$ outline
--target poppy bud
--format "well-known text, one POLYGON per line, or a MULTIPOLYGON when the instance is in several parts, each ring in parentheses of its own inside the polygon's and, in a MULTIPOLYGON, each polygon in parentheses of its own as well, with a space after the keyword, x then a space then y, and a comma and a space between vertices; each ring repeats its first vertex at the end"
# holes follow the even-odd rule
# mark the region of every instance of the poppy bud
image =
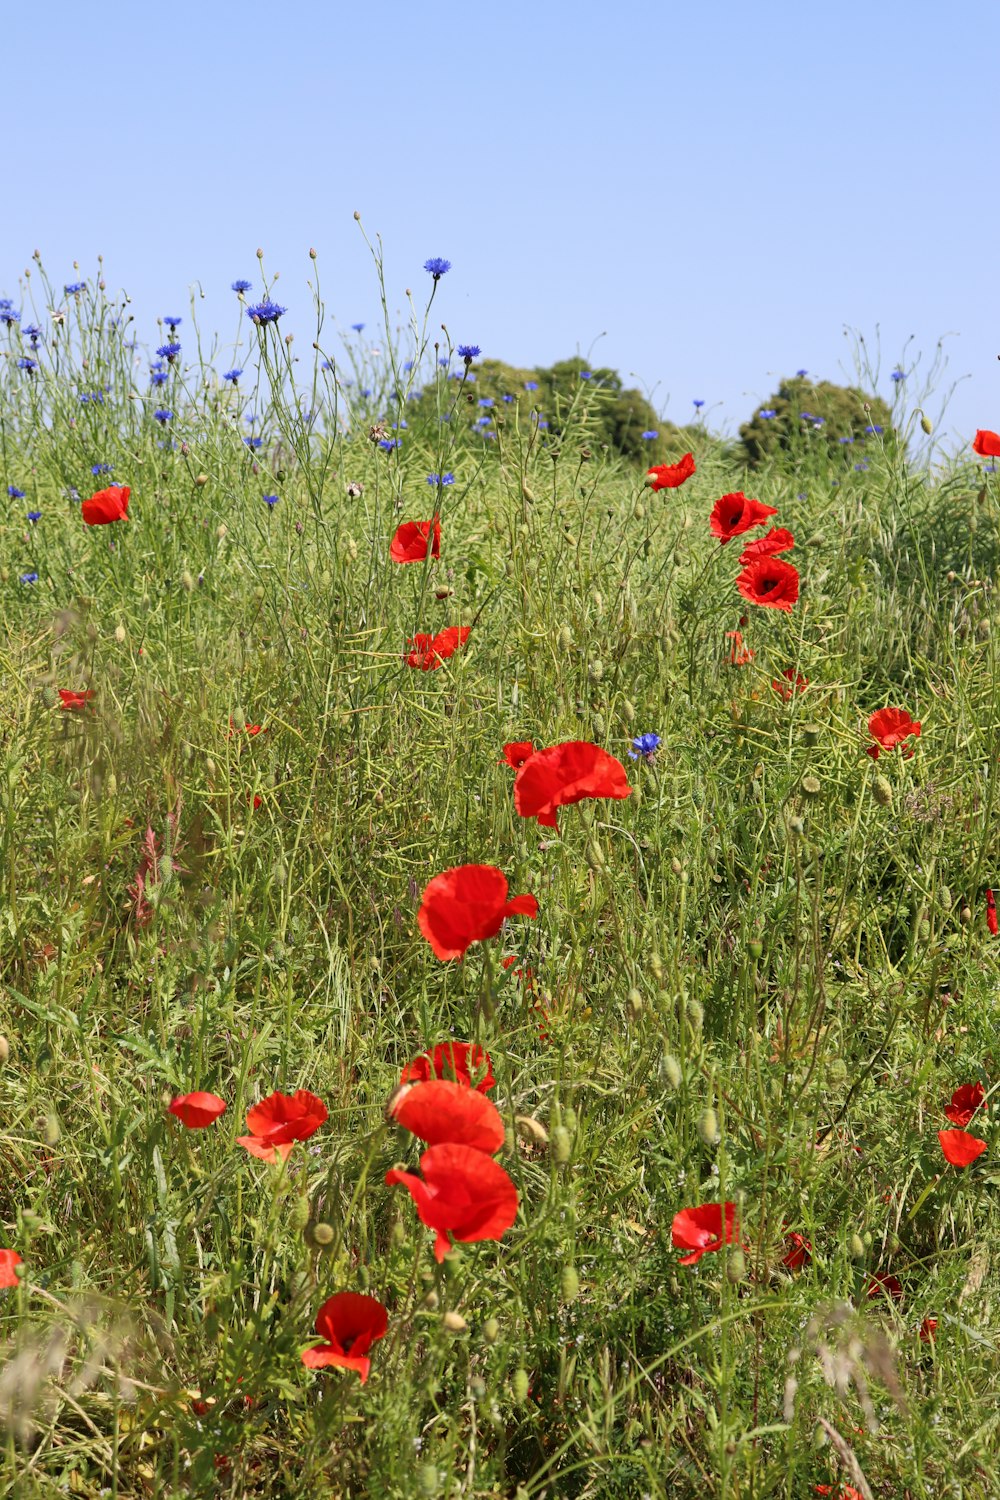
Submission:
POLYGON ((528 1372, 521 1367, 514 1371, 511 1381, 511 1391, 515 1404, 522 1405, 527 1399, 530 1387, 528 1372))
POLYGON ((438 1293, 432 1289, 425 1295, 423 1302, 423 1306, 430 1311, 436 1311, 440 1301, 438 1293))
POLYGON ((575 1301, 579 1294, 579 1278, 575 1266, 571 1263, 562 1268, 560 1280, 561 1299, 566 1305, 575 1301))
POLYGON ((820 795, 821 791, 821 783, 819 779, 813 775, 804 775, 799 786, 804 796, 812 798, 820 795))
POLYGON ((189 570, 185 569, 181 572, 180 579, 181 587, 187 592, 192 592, 195 586, 193 576, 189 570))
POLYGON ((61 1129, 57 1115, 53 1111, 46 1116, 44 1124, 44 1137, 47 1145, 52 1146, 57 1144, 61 1135, 61 1129))
POLYGON ((568 651, 572 649, 573 643, 573 637, 569 626, 564 625, 559 629, 558 640, 558 644, 561 650, 568 651))
POLYGON ((643 1007, 643 1000, 640 992, 637 989, 633 988, 628 991, 626 1002, 626 1009, 630 1020, 637 1020, 641 1014, 643 1007))
POLYGON ((587 845, 585 851, 586 862, 591 869, 595 871, 599 871, 605 868, 605 860, 602 852, 598 844, 591 840, 587 845))
POLYGON ((323 1222, 319 1222, 314 1225, 312 1235, 314 1241, 317 1246, 321 1248, 327 1247, 333 1242, 334 1236, 334 1230, 330 1224, 323 1222))
POLYGON ((635 504, 633 515, 635 519, 640 521, 645 518, 646 512, 645 508, 640 501, 635 504))
POLYGON ((688 1022, 692 1029, 696 1031, 700 1030, 703 1024, 704 1016, 704 1011, 702 1005, 696 999, 689 999, 686 1004, 685 1011, 688 1022))
POLYGON ((683 1080, 683 1072, 679 1061, 671 1054, 665 1054, 661 1063, 661 1071, 665 1080, 674 1091, 678 1090, 683 1080))
POLYGON ((878 774, 875 779, 873 785, 873 797, 877 804, 883 807, 891 807, 893 802, 893 793, 891 784, 884 775, 878 774))
POLYGON ((484 1323, 482 1327, 483 1336, 487 1343, 491 1345, 496 1343, 500 1334, 500 1326, 498 1320, 494 1317, 490 1317, 484 1323))
POLYGON ((217 539, 221 541, 225 539, 228 534, 228 528, 225 523, 220 523, 216 530, 217 539))
POLYGON ((557 1125, 551 1129, 549 1139, 551 1155, 557 1164, 564 1165, 569 1161, 572 1150, 572 1142, 570 1134, 564 1125, 557 1125))
POLYGON ((419 1483, 421 1493, 428 1496, 434 1496, 438 1494, 440 1485, 440 1478, 437 1466, 430 1462, 421 1466, 419 1483))
POLYGON ((708 1107, 702 1111, 698 1124, 698 1132, 701 1139, 706 1146, 712 1147, 716 1145, 720 1138, 717 1115, 713 1107, 708 1107))
POLYGON ((855 1232, 849 1236, 848 1246, 849 1252, 853 1258, 859 1261, 865 1259, 866 1249, 865 1245, 860 1235, 855 1232))
POLYGON ((606 729, 606 724, 603 715, 596 711, 593 715, 593 735, 595 740, 600 740, 605 737, 606 729))
POLYGON ((664 972, 662 959, 658 952, 653 952, 650 957, 650 968, 653 975, 657 982, 661 982, 664 976, 664 972))
POLYGON ((508 1126, 505 1131, 503 1150, 508 1153, 513 1151, 515 1143, 515 1134, 513 1129, 508 1126))
POLYGON ((459 1313, 450 1310, 445 1312, 442 1318, 442 1325, 449 1332, 457 1335, 466 1332, 468 1328, 468 1323, 459 1313))
POLYGON ((800 836, 804 833, 804 822, 800 817, 794 817, 789 822, 789 829, 792 834, 800 836))
POLYGON ((932 424, 930 420, 926 415, 922 415, 920 422, 920 425, 925 434, 930 435, 933 430, 932 424))
POLYGON ((731 1249, 727 1257, 725 1274, 728 1281, 732 1284, 737 1284, 746 1279, 746 1262, 743 1250, 737 1246, 731 1249))
POLYGON ((515 1125, 517 1132, 523 1140, 532 1145, 543 1146, 548 1143, 548 1132, 543 1124, 532 1117, 515 1116, 515 1125))
POLYGON ((10 1048, 8 1040, 6 1036, 0 1035, 0 1065, 6 1064, 9 1058, 10 1052, 10 1048))
POLYGON ((972 919, 972 911, 967 905, 962 907, 960 914, 960 920, 963 925, 968 925, 972 919))
POLYGON ((195 478, 194 482, 196 486, 201 487, 205 486, 208 482, 209 476, 203 473, 199 473, 195 478))
POLYGON ((952 905, 952 894, 948 886, 942 885, 939 889, 939 902, 944 909, 950 909, 952 905))
POLYGON ((749 942, 748 947, 750 954, 756 961, 762 957, 763 947, 762 941, 758 939, 754 939, 749 942))

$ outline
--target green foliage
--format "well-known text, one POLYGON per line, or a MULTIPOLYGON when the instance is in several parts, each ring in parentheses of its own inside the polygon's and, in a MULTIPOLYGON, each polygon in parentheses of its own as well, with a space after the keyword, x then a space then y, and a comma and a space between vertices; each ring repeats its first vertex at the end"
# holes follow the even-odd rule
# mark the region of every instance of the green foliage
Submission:
POLYGON ((895 452, 900 443, 892 425, 892 412, 882 399, 854 387, 843 387, 827 381, 815 382, 805 377, 787 378, 739 430, 747 464, 755 468, 780 455, 799 460, 805 453, 825 450, 830 462, 843 463, 848 456, 855 462, 863 460, 876 448, 895 452), (760 416, 764 410, 775 413, 770 417, 760 416), (880 433, 868 432, 868 428, 881 428, 880 433))

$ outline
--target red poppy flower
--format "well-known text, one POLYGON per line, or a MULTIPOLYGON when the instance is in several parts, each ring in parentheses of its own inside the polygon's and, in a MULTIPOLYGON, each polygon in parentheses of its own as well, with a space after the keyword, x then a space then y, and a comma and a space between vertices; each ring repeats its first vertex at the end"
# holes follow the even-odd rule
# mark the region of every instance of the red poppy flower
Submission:
POLYGON ((994 895, 992 889, 988 889, 986 893, 987 919, 987 924, 990 935, 997 936, 999 931, 997 913, 994 895))
POLYGON ((62 710, 82 710, 96 695, 93 690, 78 691, 59 689, 58 693, 61 701, 60 706, 62 710))
POLYGON ((471 627, 447 627, 436 635, 419 633, 408 642, 413 648, 406 657, 406 664, 412 668, 417 668, 424 671, 436 670, 444 660, 451 657, 468 639, 471 627))
POLYGON ((834 1500, 864 1500, 861 1492, 851 1485, 845 1484, 832 1485, 818 1484, 814 1487, 814 1493, 821 1496, 830 1496, 834 1500))
POLYGON ((128 507, 130 495, 130 488, 122 486, 113 486, 96 493, 89 499, 84 501, 81 507, 82 520, 88 525, 102 525, 128 519, 128 507))
POLYGON ((439 518, 436 514, 431 521, 408 522, 400 525, 395 532, 390 548, 391 561, 401 564, 417 562, 426 560, 428 539, 433 526, 432 549, 432 558, 440 558, 441 527, 439 518))
POLYGON ((656 492, 664 488, 675 488, 680 486, 697 471, 692 453, 686 453, 676 464, 653 466, 647 472, 646 483, 656 492))
POLYGON ((989 430, 977 430, 972 445, 973 451, 978 455, 984 457, 1000 457, 1000 434, 989 430))
POLYGON ((399 1083, 430 1081, 435 1078, 450 1080, 486 1094, 495 1084, 489 1054, 476 1044, 459 1042, 441 1044, 417 1057, 403 1069, 399 1083), (474 1085, 472 1076, 484 1069, 484 1075, 474 1085))
POLYGON ((809 683, 809 678, 796 673, 794 668, 786 668, 782 675, 786 681, 772 680, 771 687, 786 702, 791 700, 796 693, 805 689, 809 683))
POLYGON ((715 504, 710 517, 710 531, 718 537, 723 545, 734 537, 762 524, 771 516, 777 513, 777 509, 745 496, 742 492, 734 492, 722 496, 715 504))
POLYGON ((793 1232, 786 1237, 786 1244, 790 1247, 780 1263, 787 1269, 796 1271, 811 1261, 811 1242, 799 1233, 793 1232))
POLYGON ((255 794, 247 792, 247 802, 253 811, 257 811, 262 805, 262 799, 259 794, 255 794))
POLYGON ((15 1269, 16 1266, 23 1264, 22 1258, 16 1251, 8 1249, 0 1249, 0 1287, 16 1287, 19 1283, 18 1274, 15 1269))
MULTIPOLYGON (((866 752, 872 759, 877 760, 881 750, 890 750, 904 743, 910 736, 919 737, 921 730, 921 723, 913 721, 908 711, 900 708, 887 707, 871 715, 868 722, 869 732, 877 743, 869 747, 866 752)), ((912 747, 908 747, 908 753, 913 754, 912 747)))
POLYGON ((590 742, 570 741, 536 752, 522 764, 515 777, 514 798, 516 811, 523 817, 535 817, 542 826, 557 828, 556 810, 560 807, 574 804, 584 799, 603 797, 623 799, 631 794, 624 767, 616 758, 590 742))
MULTIPOLYGON (((259 733, 263 732, 264 726, 257 724, 244 724, 242 732, 249 737, 256 737, 259 733)), ((232 739, 239 732, 232 718, 229 719, 230 728, 228 738, 232 739)))
POLYGON ((957 1126, 964 1127, 970 1123, 975 1112, 984 1106, 985 1092, 982 1084, 977 1082, 959 1087, 952 1095, 950 1103, 945 1108, 944 1112, 947 1118, 957 1126))
POLYGON ((522 765, 533 755, 535 749, 531 740, 520 742, 511 742, 504 744, 503 749, 504 754, 502 764, 506 763, 515 770, 519 770, 522 765))
POLYGON ((744 647, 742 633, 738 630, 726 631, 726 639, 732 639, 733 644, 730 650, 729 659, 730 664, 740 666, 747 664, 754 658, 754 652, 748 647, 744 647))
POLYGON ((778 557, 758 558, 748 564, 736 579, 738 591, 750 602, 759 606, 775 608, 790 612, 799 595, 799 573, 793 565, 778 557))
POLYGON ((518 1203, 517 1190, 505 1170, 488 1155, 463 1145, 444 1143, 429 1148, 420 1158, 421 1177, 397 1168, 390 1170, 385 1179, 387 1185, 401 1184, 409 1191, 421 1222, 436 1231, 435 1258, 439 1263, 451 1248, 447 1232, 457 1241, 468 1243, 490 1239, 499 1240, 516 1218, 518 1203))
POLYGON ((675 1215, 672 1224, 672 1242, 674 1247, 691 1251, 677 1262, 681 1265, 694 1264, 706 1253, 720 1250, 724 1244, 739 1243, 739 1226, 735 1203, 727 1202, 723 1204, 711 1203, 684 1210, 675 1215))
POLYGON ((745 547, 739 558, 740 564, 748 564, 757 558, 777 555, 792 549, 795 544, 793 535, 786 528, 771 528, 763 537, 749 542, 745 547))
POLYGON ((901 1300, 903 1296, 903 1286, 897 1277, 890 1273, 875 1273, 872 1277, 866 1290, 866 1295, 869 1300, 881 1295, 895 1301, 901 1300))
POLYGON ((226 1102, 215 1094, 204 1092, 193 1092, 173 1099, 168 1108, 168 1112, 174 1115, 187 1129, 199 1129, 206 1128, 219 1118, 226 1108, 226 1102))
POLYGON ((387 1309, 376 1299, 367 1295, 350 1292, 340 1292, 328 1299, 318 1311, 315 1324, 316 1332, 326 1342, 301 1351, 302 1364, 312 1369, 335 1366, 357 1371, 362 1385, 367 1381, 371 1362, 367 1357, 371 1344, 385 1336, 388 1325, 387 1309))
POLYGON ((394 1094, 387 1112, 392 1119, 430 1146, 447 1142, 466 1146, 489 1155, 496 1153, 503 1144, 505 1131, 502 1120, 494 1104, 484 1094, 449 1080, 434 1079, 426 1082, 403 1084, 394 1094))
POLYGON ((290 1097, 276 1091, 249 1110, 247 1114, 247 1125, 253 1136, 270 1146, 307 1139, 315 1133, 327 1119, 327 1108, 319 1098, 307 1090, 299 1089, 290 1097))
POLYGON ((538 914, 537 899, 530 893, 507 900, 508 881, 501 871, 494 866, 470 864, 451 868, 432 878, 425 888, 417 918, 420 930, 439 959, 446 960, 462 957, 471 944, 495 936, 507 917, 520 914, 533 918, 538 914))
POLYGON ((272 1164, 282 1163, 286 1161, 294 1148, 294 1142, 271 1144, 255 1136, 249 1135, 236 1138, 236 1142, 242 1146, 251 1156, 272 1164))
POLYGON ((960 1169, 967 1167, 988 1149, 986 1142, 961 1129, 939 1131, 938 1136, 943 1154, 949 1163, 960 1169))
POLYGON ((922 1322, 918 1331, 921 1340, 927 1342, 933 1342, 936 1338, 938 1323, 938 1318, 926 1317, 922 1322))

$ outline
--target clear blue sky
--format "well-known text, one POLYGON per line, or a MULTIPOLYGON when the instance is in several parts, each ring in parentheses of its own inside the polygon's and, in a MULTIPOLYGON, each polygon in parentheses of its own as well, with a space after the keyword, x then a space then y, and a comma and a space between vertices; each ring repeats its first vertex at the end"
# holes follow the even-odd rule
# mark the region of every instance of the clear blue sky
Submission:
POLYGON ((100 250, 109 286, 131 294, 140 338, 157 342, 156 315, 189 312, 190 289, 201 282, 200 324, 233 336, 232 279, 256 276, 259 244, 290 312, 282 325, 307 335, 308 246, 316 246, 327 305, 342 324, 378 322, 377 284, 352 211, 384 239, 390 299, 402 308, 404 287, 426 293, 425 258, 442 255, 454 262, 434 304, 455 337, 517 364, 547 363, 596 344, 592 356, 653 391, 654 405, 683 422, 700 396, 713 426, 733 429, 787 372, 842 379, 852 360, 845 324, 873 338, 881 324, 882 391, 910 333, 928 364, 940 335, 951 332, 948 380, 965 374, 941 431, 953 446, 980 425, 1000 429, 996 68, 1000 65, 1000 6, 995 1, 839 0, 832 5, 566 0, 453 5, 177 0, 155 6, 109 0, 96 8, 50 0, 10 8, 4 24, 7 129, 0 292, 11 296, 35 246, 58 283, 92 273, 100 250))

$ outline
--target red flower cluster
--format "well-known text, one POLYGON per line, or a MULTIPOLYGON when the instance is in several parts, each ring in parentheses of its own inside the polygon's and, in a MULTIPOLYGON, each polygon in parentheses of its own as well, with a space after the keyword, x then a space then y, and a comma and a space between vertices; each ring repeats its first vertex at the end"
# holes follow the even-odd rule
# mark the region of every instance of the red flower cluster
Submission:
POLYGON ((472 943, 496 936, 507 917, 517 915, 536 916, 538 911, 537 899, 530 893, 507 900, 508 881, 500 870, 490 865, 469 864, 451 868, 432 878, 425 888, 417 918, 420 930, 439 959, 446 960, 462 957, 472 943))
POLYGON ((919 737, 921 732, 921 723, 913 721, 908 711, 900 708, 887 707, 876 712, 869 717, 868 729, 875 743, 867 748, 866 752, 873 760, 877 760, 882 750, 888 751, 899 745, 904 745, 903 753, 907 758, 913 754, 913 747, 904 744, 909 737, 919 737))
MULTIPOLYGON (((790 612, 799 595, 799 574, 794 566, 777 555, 794 548, 794 537, 786 528, 769 529, 766 535, 746 544, 739 560, 744 568, 735 581, 741 595, 755 605, 790 612)), ((723 495, 716 503, 710 515, 710 528, 722 545, 758 526, 777 513, 776 508, 747 497, 741 491, 723 495)))
POLYGON ((571 741, 536 751, 522 762, 514 780, 514 807, 521 817, 536 818, 541 826, 556 828, 556 809, 590 798, 626 799, 631 793, 624 767, 616 758, 591 742, 571 741))
POLYGON ((393 562, 403 564, 425 561, 428 554, 428 539, 432 537, 431 546, 431 556, 436 559, 440 557, 441 526, 439 516, 435 515, 431 521, 408 522, 402 524, 397 528, 390 546, 390 557, 393 562))
POLYGON ((697 471, 693 455, 687 452, 676 464, 653 466, 647 472, 646 484, 656 492, 662 489, 679 487, 697 471))
POLYGON ((516 1189, 505 1170, 491 1159, 504 1143, 503 1119, 484 1091, 494 1083, 488 1056, 470 1043, 454 1043, 422 1055, 403 1071, 403 1081, 390 1100, 386 1115, 428 1144, 420 1159, 421 1177, 396 1167, 386 1174, 386 1185, 403 1184, 410 1194, 422 1223, 435 1230, 435 1258, 440 1262, 450 1249, 449 1232, 456 1241, 499 1240, 515 1219, 519 1200, 516 1189), (475 1090, 471 1085, 470 1059, 474 1068, 485 1061, 487 1076, 475 1090), (424 1081, 410 1082, 418 1066, 436 1075, 424 1081), (439 1075, 450 1062, 456 1082, 439 1075))
POLYGON ((703 1254, 720 1250, 725 1245, 735 1243, 739 1245, 739 1225, 735 1203, 727 1202, 723 1204, 711 1203, 680 1211, 672 1220, 672 1242, 674 1247, 690 1251, 677 1262, 683 1266, 696 1263, 703 1254))
POLYGON ((977 430, 972 444, 973 450, 978 456, 994 458, 1000 457, 1000 435, 990 430, 977 430))
POLYGON ((128 507, 130 496, 130 488, 123 486, 112 486, 94 494, 91 498, 83 502, 81 508, 82 519, 88 526, 111 524, 128 518, 128 507))
POLYGON ((470 627, 460 627, 450 626, 434 635, 419 633, 407 643, 413 648, 406 657, 406 664, 410 667, 425 671, 435 670, 465 644, 470 634, 470 627))
POLYGON ((250 1134, 236 1139, 251 1155, 272 1163, 287 1160, 295 1142, 310 1138, 327 1119, 327 1108, 319 1098, 306 1090, 300 1089, 290 1097, 276 1091, 247 1112, 247 1124, 250 1134))
POLYGON ((316 1332, 325 1342, 302 1351, 301 1362, 310 1369, 335 1366, 357 1371, 362 1385, 367 1381, 371 1363, 367 1355, 372 1344, 387 1333, 388 1319, 386 1308, 376 1299, 367 1295, 350 1292, 340 1292, 328 1299, 318 1311, 315 1324, 316 1332))

